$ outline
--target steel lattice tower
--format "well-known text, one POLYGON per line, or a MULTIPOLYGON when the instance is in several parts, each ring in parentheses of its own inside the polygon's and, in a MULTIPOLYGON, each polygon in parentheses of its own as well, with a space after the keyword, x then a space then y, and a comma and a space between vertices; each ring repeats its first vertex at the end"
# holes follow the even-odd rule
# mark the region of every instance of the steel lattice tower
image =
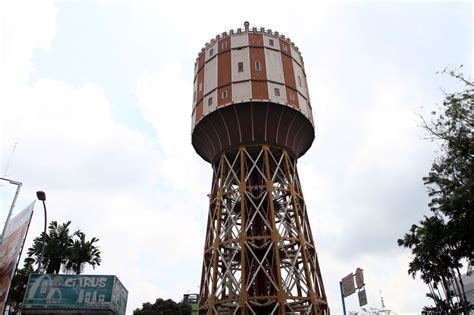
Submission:
POLYGON ((213 174, 200 289, 199 314, 329 314, 329 310, 314 242, 297 170, 297 159, 308 150, 314 139, 313 119, 302 57, 298 49, 288 38, 270 30, 250 28, 246 22, 245 28, 220 34, 201 50, 195 65, 192 128, 192 143, 198 154, 212 164, 213 174))

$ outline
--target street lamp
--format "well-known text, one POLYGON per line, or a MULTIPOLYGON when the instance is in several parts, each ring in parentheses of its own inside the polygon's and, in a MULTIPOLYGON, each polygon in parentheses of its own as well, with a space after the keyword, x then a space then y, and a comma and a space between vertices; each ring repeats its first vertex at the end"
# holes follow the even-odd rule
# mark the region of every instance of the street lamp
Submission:
POLYGON ((38 263, 37 273, 39 273, 41 267, 44 254, 46 237, 47 221, 47 213, 45 201, 46 200, 46 196, 45 192, 41 191, 37 191, 36 194, 38 200, 42 201, 44 210, 44 228, 43 235, 41 252, 40 257, 38 263))
POLYGON ((6 219, 5 224, 0 240, 0 244, 3 242, 4 234, 6 231, 6 227, 11 216, 20 190, 23 183, 6 178, 0 177, 0 180, 3 180, 9 182, 9 183, 17 186, 17 187, 14 198, 11 205, 9 212, 6 219))

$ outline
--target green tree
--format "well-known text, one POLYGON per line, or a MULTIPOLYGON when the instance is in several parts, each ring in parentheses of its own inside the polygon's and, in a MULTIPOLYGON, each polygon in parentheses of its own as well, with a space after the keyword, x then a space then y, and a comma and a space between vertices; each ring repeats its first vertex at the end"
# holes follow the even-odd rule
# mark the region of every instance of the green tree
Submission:
POLYGON ((441 150, 433 164, 428 176, 423 178, 425 184, 429 190, 429 195, 432 199, 429 205, 432 212, 444 215, 447 219, 447 227, 452 234, 451 241, 455 247, 457 258, 473 258, 474 248, 474 235, 471 230, 474 225, 474 167, 473 163, 474 151, 473 135, 474 131, 474 82, 467 80, 460 74, 449 70, 449 75, 458 79, 464 84, 464 91, 460 92, 447 94, 443 104, 441 113, 432 112, 434 119, 429 122, 424 121, 424 128, 432 139, 439 141, 441 150))
POLYGON ((432 112, 432 119, 428 121, 423 118, 423 128, 427 131, 429 138, 440 143, 440 151, 433 164, 428 176, 423 178, 424 183, 428 188, 431 199, 429 205, 433 215, 424 219, 417 225, 412 225, 411 229, 403 238, 398 240, 398 245, 411 249, 414 258, 409 265, 408 273, 415 277, 419 272, 423 281, 428 284, 430 291, 427 295, 432 298, 436 305, 434 309, 452 312, 462 311, 467 315, 469 307, 466 298, 460 272, 463 261, 474 259, 474 236, 472 229, 474 222, 473 200, 474 196, 474 167, 473 163, 474 151, 473 133, 474 123, 474 83, 456 71, 443 71, 463 84, 463 91, 446 94, 440 112, 432 112), (451 290, 456 291, 459 302, 455 302, 452 295, 451 290))
MULTIPOLYGON (((70 254, 70 249, 73 243, 73 238, 77 232, 71 233, 70 228, 71 221, 61 224, 56 221, 52 221, 48 227, 48 232, 46 233, 44 254, 41 268, 49 274, 57 274, 61 271, 61 266, 65 264, 70 254)), ((38 264, 42 249, 44 232, 42 232, 40 236, 36 237, 33 241, 33 245, 29 248, 27 253, 29 258, 34 258, 36 263, 38 264)))
MULTIPOLYGON (((71 233, 70 228, 71 221, 59 225, 56 221, 52 221, 49 225, 48 232, 45 239, 45 250, 41 268, 50 274, 58 274, 61 270, 61 266, 65 272, 72 272, 79 274, 83 271, 84 265, 89 264, 94 268, 100 265, 101 260, 99 247, 95 244, 100 240, 94 237, 90 240, 86 240, 85 232, 77 231, 71 233)), ((28 257, 34 259, 35 263, 39 263, 39 258, 41 253, 43 237, 43 233, 33 240, 33 245, 27 250, 28 257)))
POLYGON ((191 307, 189 304, 182 302, 177 303, 170 299, 166 300, 159 298, 152 304, 148 302, 142 304, 142 309, 138 309, 134 310, 133 314, 136 315, 191 315, 191 307))
POLYGON ((93 244, 98 242, 100 240, 94 237, 89 241, 87 241, 85 233, 78 231, 75 235, 77 236, 73 241, 72 245, 70 246, 68 256, 65 265, 66 270, 72 270, 74 273, 79 274, 82 272, 85 264, 90 264, 95 270, 95 267, 101 264, 100 250, 93 244))
POLYGON ((426 295, 433 299, 438 309, 443 309, 447 306, 453 311, 458 311, 458 305, 453 301, 452 288, 458 286, 456 276, 456 272, 461 266, 460 262, 453 259, 453 252, 449 244, 449 239, 446 224, 440 216, 434 215, 426 218, 417 224, 413 224, 409 232, 403 238, 398 240, 399 246, 403 246, 411 249, 413 258, 409 265, 408 273, 415 278, 419 272, 421 279, 430 287, 430 293, 426 295))

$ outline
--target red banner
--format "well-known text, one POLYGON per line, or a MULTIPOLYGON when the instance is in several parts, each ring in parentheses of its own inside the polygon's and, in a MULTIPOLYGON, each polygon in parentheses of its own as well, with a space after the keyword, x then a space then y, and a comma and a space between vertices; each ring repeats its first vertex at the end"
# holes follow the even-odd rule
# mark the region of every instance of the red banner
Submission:
POLYGON ((0 314, 4 314, 3 313, 12 279, 16 270, 17 264, 26 236, 33 212, 34 202, 29 205, 29 206, 12 218, 6 224, 4 238, 0 246, 0 314))

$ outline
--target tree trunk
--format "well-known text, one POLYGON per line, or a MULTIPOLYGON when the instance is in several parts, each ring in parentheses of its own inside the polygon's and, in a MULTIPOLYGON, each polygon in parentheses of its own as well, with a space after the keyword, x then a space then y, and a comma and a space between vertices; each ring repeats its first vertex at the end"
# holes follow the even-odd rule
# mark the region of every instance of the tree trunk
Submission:
POLYGON ((450 293, 448 281, 447 281, 445 275, 441 276, 442 282, 443 285, 442 285, 446 295, 446 297, 448 304, 452 311, 454 311, 454 305, 452 299, 451 293, 450 293))
POLYGON ((465 315, 469 315, 469 311, 468 306, 467 299, 463 283, 461 275, 458 267, 456 267, 456 270, 459 278, 460 284, 462 291, 463 309, 463 311, 465 315))

